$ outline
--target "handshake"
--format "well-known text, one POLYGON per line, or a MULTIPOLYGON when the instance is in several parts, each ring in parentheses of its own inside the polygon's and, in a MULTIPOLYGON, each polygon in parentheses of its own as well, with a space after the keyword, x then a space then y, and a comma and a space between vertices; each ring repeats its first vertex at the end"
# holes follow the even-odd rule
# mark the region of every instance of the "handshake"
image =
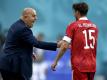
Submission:
POLYGON ((63 43, 63 40, 59 41, 57 43, 57 48, 60 48, 63 43))

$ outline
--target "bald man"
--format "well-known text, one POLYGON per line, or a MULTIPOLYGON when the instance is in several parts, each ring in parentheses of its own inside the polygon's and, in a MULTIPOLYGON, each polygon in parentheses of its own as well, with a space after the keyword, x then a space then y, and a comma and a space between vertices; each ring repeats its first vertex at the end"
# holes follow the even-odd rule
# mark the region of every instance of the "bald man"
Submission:
POLYGON ((37 41, 33 35, 31 29, 29 28, 32 28, 34 23, 35 22, 37 18, 36 11, 32 8, 25 8, 22 14, 21 19, 20 19, 13 24, 11 26, 8 32, 5 43, 3 50, 3 53, 0 54, 0 71, 3 78, 3 80, 30 80, 30 78, 32 74, 32 53, 33 47, 42 48, 40 49, 56 50, 57 46, 57 44, 56 43, 52 43, 37 41))

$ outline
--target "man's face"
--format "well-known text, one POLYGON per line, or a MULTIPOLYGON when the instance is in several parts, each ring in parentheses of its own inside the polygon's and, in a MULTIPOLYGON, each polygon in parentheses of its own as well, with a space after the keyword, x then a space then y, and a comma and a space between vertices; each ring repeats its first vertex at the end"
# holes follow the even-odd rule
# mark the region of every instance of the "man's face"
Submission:
POLYGON ((35 21, 36 21, 37 17, 36 13, 32 11, 32 12, 29 13, 26 18, 27 22, 27 25, 30 27, 28 28, 32 28, 35 21))

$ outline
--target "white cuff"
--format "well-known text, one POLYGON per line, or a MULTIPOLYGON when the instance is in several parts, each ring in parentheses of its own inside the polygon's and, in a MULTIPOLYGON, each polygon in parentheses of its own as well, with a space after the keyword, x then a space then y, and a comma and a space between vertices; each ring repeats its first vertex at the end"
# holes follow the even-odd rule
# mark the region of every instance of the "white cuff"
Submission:
POLYGON ((71 38, 67 37, 69 36, 64 36, 63 39, 64 40, 68 42, 69 43, 71 43, 71 38))

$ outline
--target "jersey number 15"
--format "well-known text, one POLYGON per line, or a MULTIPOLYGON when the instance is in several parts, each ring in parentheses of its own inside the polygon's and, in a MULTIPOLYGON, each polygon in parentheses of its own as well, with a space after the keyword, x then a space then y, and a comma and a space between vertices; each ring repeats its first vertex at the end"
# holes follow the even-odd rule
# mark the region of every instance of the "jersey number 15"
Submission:
POLYGON ((91 34, 96 32, 94 31, 96 30, 88 30, 88 33, 87 30, 84 30, 83 33, 85 37, 85 44, 84 49, 90 49, 90 48, 94 49, 95 41, 95 39, 93 35, 91 34), (88 44, 88 40, 92 40, 92 43, 88 44), (86 36, 89 35, 89 38, 86 36))

